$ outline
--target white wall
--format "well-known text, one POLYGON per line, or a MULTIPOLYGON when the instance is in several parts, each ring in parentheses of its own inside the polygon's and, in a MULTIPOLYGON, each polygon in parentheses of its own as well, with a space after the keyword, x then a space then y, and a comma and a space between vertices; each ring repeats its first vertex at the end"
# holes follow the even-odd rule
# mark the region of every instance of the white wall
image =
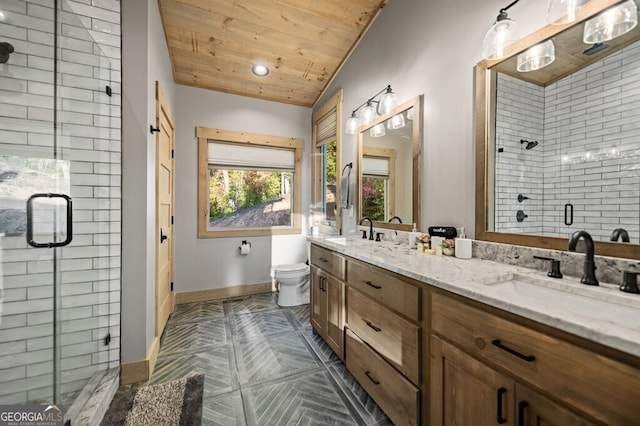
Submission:
MULTIPOLYGON (((424 130, 421 229, 432 225, 465 226, 468 234, 473 235, 475 190, 474 185, 474 66, 481 59, 482 41, 485 33, 493 23, 500 8, 508 5, 506 1, 448 0, 402 0, 388 3, 318 104, 320 105, 340 88, 344 89, 343 123, 354 108, 386 85, 391 84, 401 103, 419 94, 424 94, 424 130)), ((509 16, 518 22, 523 36, 545 25, 546 2, 520 2, 509 10, 509 16)), ((356 136, 343 134, 343 164, 356 160, 356 136)), ((355 219, 345 216, 345 231, 355 226, 355 219)))
POLYGON ((302 183, 303 192, 302 197, 303 217, 308 217, 310 179, 311 109, 177 85, 176 90, 176 137, 175 170, 176 181, 175 196, 175 291, 181 292, 228 287, 237 285, 270 282, 269 270, 272 264, 272 255, 277 263, 306 261, 305 238, 307 226, 304 220, 302 234, 296 237, 288 236, 197 239, 197 141, 194 129, 199 126, 280 136, 301 138, 305 141, 302 183), (241 256, 237 250, 243 239, 252 242, 252 252, 246 256, 241 256))
POLYGON ((154 337, 155 311, 154 291, 155 285, 155 137, 149 131, 149 125, 155 124, 155 81, 158 80, 172 110, 175 115, 175 90, 167 48, 156 1, 122 0, 123 51, 123 160, 122 283, 122 362, 144 359, 154 337))

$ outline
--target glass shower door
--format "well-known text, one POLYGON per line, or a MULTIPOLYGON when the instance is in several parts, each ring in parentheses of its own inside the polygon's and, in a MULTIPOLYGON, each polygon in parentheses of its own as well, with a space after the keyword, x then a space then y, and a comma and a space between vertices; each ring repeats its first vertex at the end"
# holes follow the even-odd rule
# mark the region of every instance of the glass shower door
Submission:
POLYGON ((119 14, 79 3, 59 0, 45 3, 26 1, 0 5, 2 43, 9 43, 14 51, 8 55, 0 55, 0 404, 58 404, 67 409, 93 375, 119 365, 120 217, 120 117, 119 14))

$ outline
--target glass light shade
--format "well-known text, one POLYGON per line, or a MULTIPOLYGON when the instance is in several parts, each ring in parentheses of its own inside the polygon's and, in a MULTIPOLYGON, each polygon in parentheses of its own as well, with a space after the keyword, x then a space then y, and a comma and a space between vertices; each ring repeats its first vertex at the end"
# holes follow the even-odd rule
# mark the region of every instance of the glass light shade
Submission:
POLYGON ((376 117, 377 116, 376 112, 375 107, 374 108, 370 102, 362 109, 362 110, 360 114, 360 119, 364 125, 371 123, 376 117))
POLYGON ((375 138, 384 136, 386 133, 385 127, 383 123, 379 123, 371 128, 370 131, 370 136, 375 138))
POLYGON ((638 24, 638 16, 636 4, 633 0, 629 0, 619 5, 606 10, 590 20, 586 21, 584 29, 583 38, 584 43, 589 44, 601 43, 615 38, 633 29, 638 24))
POLYGON ((551 39, 530 48, 517 56, 517 70, 520 72, 528 72, 538 70, 552 63, 555 59, 555 47, 551 39))
POLYGON ((508 46, 519 39, 519 28, 516 22, 508 18, 499 19, 496 21, 486 34, 483 43, 483 57, 487 59, 499 59, 505 57, 505 51, 508 46))
POLYGON ((384 115, 392 111, 397 105, 397 99, 396 95, 392 92, 390 87, 387 92, 383 94, 379 101, 378 110, 379 115, 384 115))
POLYGON ((391 130, 394 129, 398 129, 404 127, 406 123, 405 120, 403 113, 399 113, 390 118, 387 123, 387 128, 391 130))
POLYGON ((413 107, 407 110, 407 120, 413 120, 414 114, 414 109, 413 107))
POLYGON ((549 0, 548 5, 546 19, 549 24, 559 25, 573 22, 576 20, 576 16, 581 6, 585 4, 588 0, 549 0))
POLYGON ((356 134, 360 125, 360 121, 356 116, 354 111, 351 116, 346 122, 345 127, 345 133, 348 134, 356 134))

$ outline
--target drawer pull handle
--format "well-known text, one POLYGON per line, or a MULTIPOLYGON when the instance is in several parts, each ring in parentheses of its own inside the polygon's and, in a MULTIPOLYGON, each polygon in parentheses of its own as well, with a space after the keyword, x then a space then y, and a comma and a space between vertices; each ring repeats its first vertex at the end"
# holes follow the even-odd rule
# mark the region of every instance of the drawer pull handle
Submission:
POLYGON ((380 383, 379 381, 372 377, 370 371, 365 371, 365 375, 376 385, 379 385, 380 383))
POLYGON ((524 426, 525 424, 525 410, 528 406, 529 405, 527 401, 520 401, 518 405, 518 426, 524 426))
POLYGON ((365 284, 376 289, 381 289, 382 287, 373 283, 374 282, 369 281, 365 281, 365 284))
POLYGON ((500 339, 496 339, 492 341, 493 345, 519 358, 527 362, 532 362, 536 360, 535 356, 531 355, 526 355, 519 352, 501 343, 500 339))
POLYGON ((320 257, 319 259, 320 261, 325 263, 329 261, 328 260, 324 258, 320 257))
POLYGON ((371 328, 375 331, 378 332, 382 331, 382 329, 378 327, 369 321, 366 321, 365 319, 365 323, 371 328))
POLYGON ((506 393, 507 393, 507 389, 503 387, 502 387, 497 390, 497 423, 499 424, 503 424, 507 422, 507 419, 502 415, 503 413, 503 398, 506 393))

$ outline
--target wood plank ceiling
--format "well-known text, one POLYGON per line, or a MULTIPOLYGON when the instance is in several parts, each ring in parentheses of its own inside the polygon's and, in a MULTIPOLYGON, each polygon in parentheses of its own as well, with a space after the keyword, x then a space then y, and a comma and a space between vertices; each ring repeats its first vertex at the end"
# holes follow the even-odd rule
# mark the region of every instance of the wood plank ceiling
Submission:
POLYGON ((314 104, 373 21, 387 0, 158 0, 176 83, 196 87, 278 102, 310 107, 314 104), (270 67, 270 73, 263 77, 254 76, 250 70, 255 63, 262 63, 270 67))

